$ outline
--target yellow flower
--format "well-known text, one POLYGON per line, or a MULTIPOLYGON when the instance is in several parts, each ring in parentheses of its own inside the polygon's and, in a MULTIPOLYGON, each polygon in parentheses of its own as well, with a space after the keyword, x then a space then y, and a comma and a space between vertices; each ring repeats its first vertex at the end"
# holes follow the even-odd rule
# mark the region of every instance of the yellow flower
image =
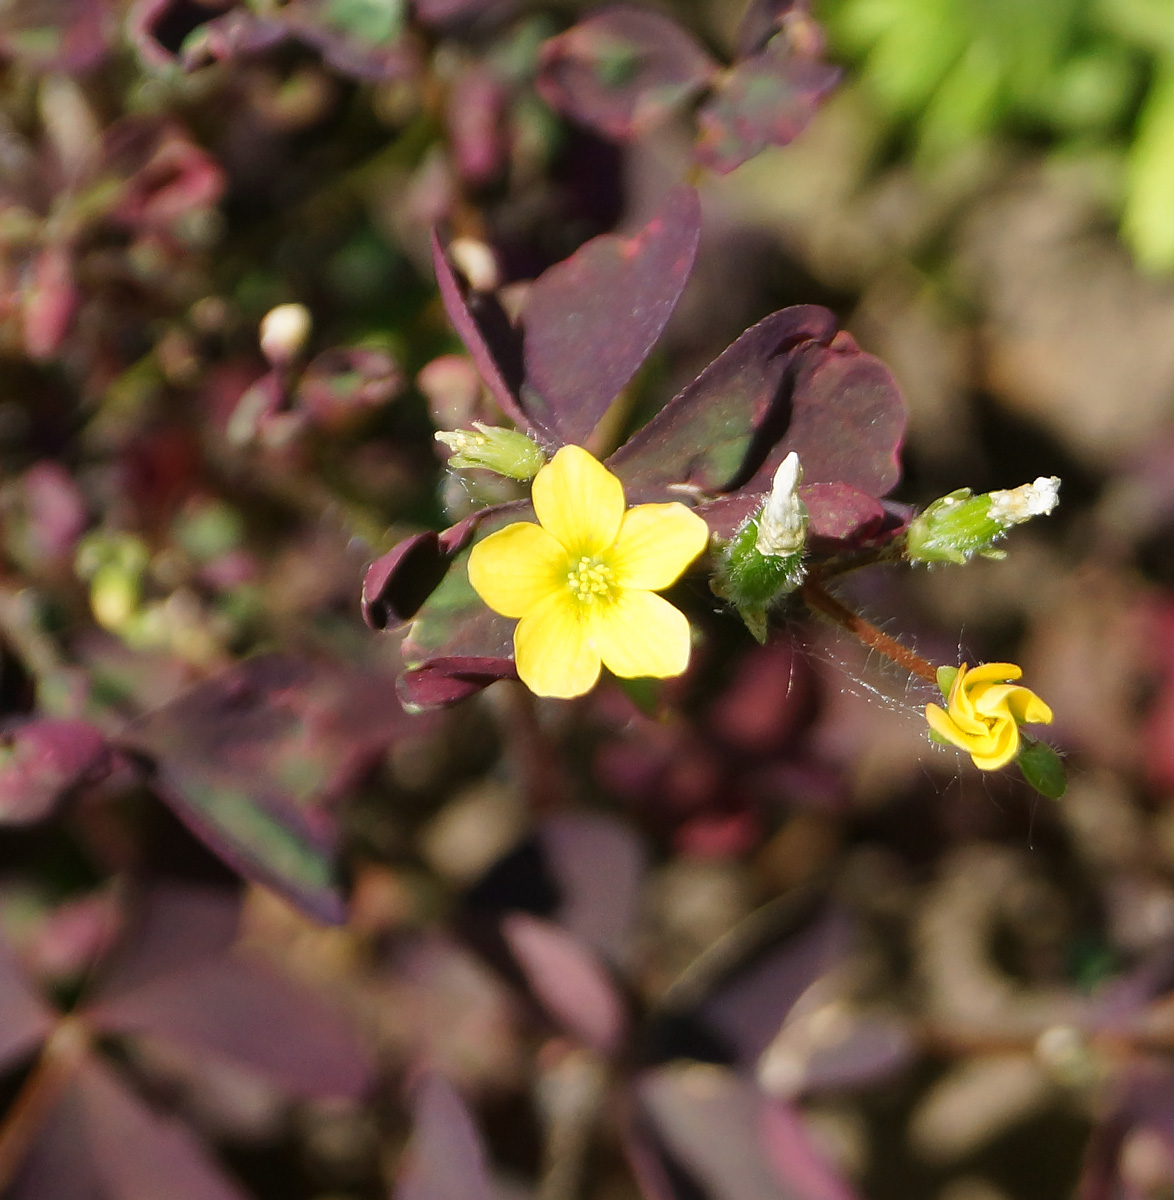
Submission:
POLYGON ((1010 762, 1018 755, 1020 744, 1019 725, 1026 723, 1051 723, 1054 715, 1048 705, 1029 689, 1013 684, 1023 673, 1017 665, 1006 663, 987 663, 969 670, 966 664, 961 665, 950 686, 946 710, 933 703, 926 705, 926 718, 932 731, 942 739, 969 753, 976 766, 984 770, 998 770, 1010 762))
POLYGON ((532 486, 532 501, 539 524, 519 521, 491 534, 473 547, 467 567, 471 585, 490 608, 507 617, 520 618, 514 636, 516 666, 521 680, 537 695, 568 698, 584 694, 596 684, 602 664, 619 677, 668 677, 682 674, 689 661, 690 631, 686 616, 654 592, 672 585, 708 544, 706 522, 681 503, 645 504, 626 510, 622 482, 581 447, 565 446, 537 473, 532 486))

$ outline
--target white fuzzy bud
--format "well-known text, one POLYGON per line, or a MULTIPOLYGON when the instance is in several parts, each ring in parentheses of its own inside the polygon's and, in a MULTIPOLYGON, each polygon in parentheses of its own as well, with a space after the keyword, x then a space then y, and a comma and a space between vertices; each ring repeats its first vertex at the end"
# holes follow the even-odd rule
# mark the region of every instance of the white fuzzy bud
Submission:
POLYGON ((1039 477, 1032 483, 1021 485, 1013 489, 990 492, 989 518, 1006 527, 1019 524, 1037 516, 1049 515, 1058 504, 1058 495, 1061 481, 1059 477, 1039 477))
POLYGON ((772 489, 764 504, 759 523, 755 548, 761 555, 777 557, 793 555, 803 548, 806 538, 808 515, 806 507, 797 495, 802 478, 802 470, 797 453, 791 451, 776 470, 772 484, 772 489))
POLYGON ((260 323, 259 339, 262 352, 273 366, 287 365, 300 353, 310 333, 312 324, 311 314, 305 306, 299 303, 287 303, 278 306, 269 311, 260 323))

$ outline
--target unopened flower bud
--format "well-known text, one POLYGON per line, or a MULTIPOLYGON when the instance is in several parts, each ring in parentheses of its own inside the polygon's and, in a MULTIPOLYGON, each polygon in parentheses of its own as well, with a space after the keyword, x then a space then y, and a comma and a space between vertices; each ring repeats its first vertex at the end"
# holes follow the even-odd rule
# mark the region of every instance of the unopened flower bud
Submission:
POLYGON ((500 271, 495 253, 485 242, 470 237, 457 237, 448 246, 448 255, 464 275, 474 290, 484 292, 494 291, 500 284, 500 271))
POLYGON ((1054 476, 1037 478, 1034 482, 1016 488, 975 495, 968 488, 959 489, 935 501, 913 520, 907 533, 906 555, 913 562, 946 562, 963 563, 975 554, 999 559, 1005 554, 994 545, 1013 527, 1037 516, 1050 514, 1057 505, 1060 480, 1054 476))
POLYGON ((788 556, 802 550, 806 540, 808 512, 798 495, 798 488, 802 480, 802 469, 797 454, 793 451, 786 456, 773 477, 772 489, 764 504, 759 518, 755 547, 764 556, 788 556))
POLYGON ((771 490, 759 511, 739 528, 724 549, 711 586, 716 594, 733 604, 754 636, 762 643, 766 640, 768 611, 775 601, 791 593, 802 583, 805 573, 802 559, 809 513, 797 494, 802 473, 797 454, 790 452, 776 471, 771 490))
POLYGON ((299 303, 287 303, 278 306, 269 311, 261 321, 259 336, 262 352, 274 367, 287 365, 295 359, 304 347, 312 326, 312 318, 307 308, 299 303))
POLYGON ((485 469, 516 480, 525 481, 533 478, 546 462, 545 454, 536 443, 522 432, 475 422, 473 430, 438 431, 433 437, 452 451, 447 464, 452 469, 485 469))

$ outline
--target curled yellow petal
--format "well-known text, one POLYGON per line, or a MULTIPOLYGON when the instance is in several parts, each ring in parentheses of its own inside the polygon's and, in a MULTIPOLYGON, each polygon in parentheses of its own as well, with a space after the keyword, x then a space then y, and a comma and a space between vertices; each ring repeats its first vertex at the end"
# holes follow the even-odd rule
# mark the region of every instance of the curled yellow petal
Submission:
POLYGON ((1019 726, 1024 723, 1050 723, 1053 711, 1029 689, 1011 682, 1022 676, 1020 667, 1007 663, 989 663, 970 669, 962 663, 951 685, 945 709, 936 704, 926 705, 926 721, 937 736, 970 754, 976 766, 984 770, 997 770, 1009 764, 1019 753, 1021 741, 1019 726))
POLYGON ((559 698, 572 698, 589 692, 597 681, 601 670, 600 655, 590 639, 588 623, 575 606, 567 601, 563 594, 555 593, 542 600, 519 621, 514 634, 515 660, 519 678, 535 695, 559 698))
POLYGON ((639 505, 630 509, 624 514, 620 530, 607 557, 620 587, 652 591, 660 590, 674 584, 692 561, 705 550, 709 540, 709 530, 705 521, 682 503, 672 503, 639 505))
POLYGON ((691 639, 688 620, 678 609, 653 592, 630 590, 622 590, 613 602, 598 607, 591 617, 591 639, 603 662, 612 673, 623 678, 649 677, 665 678, 680 675, 687 667, 690 655, 691 639))
POLYGON ((547 465, 538 472, 532 486, 532 502, 539 521, 573 556, 596 556, 602 554, 614 541, 620 529, 625 505, 623 488, 619 479, 581 447, 569 445, 561 448, 547 465))
POLYGON ((566 552, 558 541, 538 524, 517 522, 491 534, 473 546, 468 561, 469 581, 483 601, 493 610, 507 617, 522 617, 561 586, 566 570, 566 552))

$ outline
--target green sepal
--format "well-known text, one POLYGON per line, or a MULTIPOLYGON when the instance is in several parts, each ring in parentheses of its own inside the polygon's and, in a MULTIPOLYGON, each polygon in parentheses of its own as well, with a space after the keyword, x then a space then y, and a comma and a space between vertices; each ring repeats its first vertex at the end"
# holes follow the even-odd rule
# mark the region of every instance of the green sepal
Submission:
POLYGON ((651 677, 626 678, 616 677, 616 681, 632 703, 645 717, 654 718, 660 712, 664 683, 662 679, 651 677))
POLYGON ((948 701, 950 691, 959 671, 958 667, 944 665, 937 668, 936 675, 936 683, 944 699, 948 701))
POLYGON ((1018 765, 1027 783, 1040 794, 1051 799, 1059 799, 1064 795, 1067 785, 1066 776, 1062 761, 1056 750, 1049 744, 1021 734, 1021 746, 1017 759, 1018 765))
POLYGON ((956 745, 935 731, 931 729, 928 733, 929 740, 934 743, 941 746, 956 749, 960 749, 956 745))
POLYGON ((806 577, 802 550, 790 555, 764 555, 756 547, 759 528, 758 517, 753 517, 742 525, 727 544, 719 557, 719 566, 710 584, 714 593, 734 606, 752 634, 760 642, 766 642, 768 611, 773 602, 795 591, 806 577))
POLYGON ((913 562, 931 563, 936 562, 964 563, 976 553, 985 555, 992 552, 993 544, 1006 533, 1006 525, 990 518, 991 494, 974 495, 969 488, 961 488, 933 502, 911 522, 906 535, 906 556, 913 562))

